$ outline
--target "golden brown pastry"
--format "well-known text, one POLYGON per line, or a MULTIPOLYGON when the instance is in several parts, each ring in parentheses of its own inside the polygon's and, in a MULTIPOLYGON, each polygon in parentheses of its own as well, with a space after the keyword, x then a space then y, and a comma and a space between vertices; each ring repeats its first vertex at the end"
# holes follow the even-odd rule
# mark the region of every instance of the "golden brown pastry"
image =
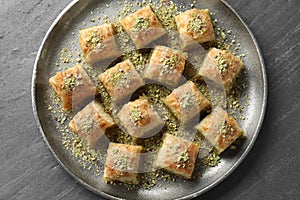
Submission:
POLYGON ((103 107, 99 102, 93 101, 90 103, 84 108, 74 116, 69 125, 71 129, 91 147, 95 147, 97 143, 102 136, 104 136, 105 132, 106 129, 115 125, 115 123, 111 116, 105 112, 103 107))
POLYGON ((115 34, 114 25, 111 23, 107 24, 104 24, 100 26, 96 26, 80 30, 79 32, 80 42, 80 46, 88 64, 92 65, 100 61, 105 60, 111 58, 112 60, 116 58, 121 55, 119 50, 119 46, 117 42, 115 34))
POLYGON ((195 161, 197 157, 199 150, 199 146, 194 143, 185 140, 174 136, 167 133, 163 141, 163 144, 159 151, 155 162, 154 167, 165 170, 169 172, 180 176, 186 179, 191 179, 192 174, 194 170, 195 161))
POLYGON ((134 184, 136 185, 139 184, 139 174, 138 176, 140 161, 140 153, 142 152, 143 148, 140 146, 138 146, 123 144, 110 143, 107 152, 105 167, 104 172, 104 181, 108 183, 111 182, 121 182, 125 183, 134 184))
POLYGON ((103 84, 113 100, 113 101, 118 102, 133 94, 138 88, 144 85, 144 83, 142 79, 138 73, 135 69, 133 65, 129 60, 126 60, 122 62, 107 70, 103 73, 100 76, 100 80, 103 84))
POLYGON ((144 73, 144 78, 159 82, 159 83, 168 85, 169 86, 175 87, 177 86, 180 79, 185 66, 185 61, 186 55, 180 51, 174 50, 168 47, 160 46, 156 46, 151 56, 149 64, 146 67, 144 73))
POLYGON ((243 135, 243 131, 242 130, 236 121, 230 116, 229 116, 227 112, 220 107, 215 107, 210 114, 199 123, 195 128, 198 132, 204 136, 214 147, 219 154, 221 153, 233 143, 236 139, 242 135, 243 135))
POLYGON ((227 94, 231 91, 234 81, 238 76, 242 70, 244 66, 243 61, 242 63, 241 59, 226 51, 214 48, 213 48, 211 49, 210 49, 206 57, 205 57, 203 65, 200 70, 199 73, 204 79, 207 83, 208 84, 212 84, 219 87, 224 89, 227 94))
POLYGON ((131 38, 137 49, 139 49, 145 47, 152 42, 156 40, 166 34, 166 32, 162 26, 162 25, 158 19, 155 15, 150 5, 149 5, 145 7, 128 16, 120 22, 127 33, 131 38))
POLYGON ((50 78, 49 82, 53 87, 60 98, 62 102, 62 106, 63 110, 67 111, 71 111, 85 102, 95 97, 96 89, 93 83, 81 65, 75 65, 74 67, 67 70, 63 72, 58 72, 55 76, 50 78))
POLYGON ((195 84, 191 81, 187 81, 186 83, 175 89, 172 92, 169 96, 168 95, 164 101, 164 102, 174 114, 182 124, 185 124, 198 115, 199 115, 198 119, 196 120, 199 120, 200 116, 200 112, 203 111, 209 107, 210 103, 210 102, 198 89, 195 84))
POLYGON ((195 8, 181 13, 177 16, 175 18, 176 23, 179 34, 180 32, 180 36, 182 43, 182 50, 186 50, 198 43, 202 43, 214 41, 215 40, 215 36, 214 31, 209 12, 207 9, 203 10, 195 9, 195 8))
POLYGON ((127 104, 123 106, 123 107, 118 114, 118 118, 119 118, 121 123, 128 133, 136 139, 139 138, 144 138, 149 137, 154 135, 161 130, 164 125, 164 122, 156 111, 152 108, 150 106, 147 99, 145 97, 141 97, 141 98, 127 104))

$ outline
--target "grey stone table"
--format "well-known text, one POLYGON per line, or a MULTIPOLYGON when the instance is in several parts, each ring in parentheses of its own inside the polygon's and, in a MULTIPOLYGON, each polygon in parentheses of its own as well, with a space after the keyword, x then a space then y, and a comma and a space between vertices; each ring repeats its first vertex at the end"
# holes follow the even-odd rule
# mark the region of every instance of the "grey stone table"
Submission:
MULTIPOLYGON (((249 26, 256 37, 263 53, 266 64, 269 88, 267 112, 261 132, 253 149, 245 160, 232 175, 219 185, 199 198, 204 199, 240 200, 267 199, 300 199, 300 42, 300 0, 228 0, 249 26)), ((33 117, 31 105, 31 76, 36 55, 39 47, 46 32, 53 21, 60 12, 71 0, 32 0, 28 1, 10 0, 0 0, 0 61, 1 65, 0 76, 0 168, 0 200, 18 199, 102 199, 87 190, 73 180, 58 164, 47 148, 38 130, 33 117)))

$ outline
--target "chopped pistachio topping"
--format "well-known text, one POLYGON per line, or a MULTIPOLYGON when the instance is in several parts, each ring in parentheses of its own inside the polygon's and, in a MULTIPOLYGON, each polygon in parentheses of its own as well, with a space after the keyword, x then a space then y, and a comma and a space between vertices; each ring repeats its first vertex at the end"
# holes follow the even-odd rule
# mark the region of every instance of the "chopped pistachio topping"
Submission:
POLYGON ((224 121, 221 126, 221 134, 224 135, 229 134, 227 133, 232 133, 236 130, 232 127, 232 125, 226 123, 228 122, 224 121))
POLYGON ((129 165, 129 156, 127 155, 123 155, 118 157, 114 160, 114 165, 115 165, 117 170, 123 171, 132 170, 130 166, 129 165))
POLYGON ((202 160, 203 164, 206 166, 214 167, 218 165, 220 162, 220 158, 217 154, 213 153, 209 155, 203 159, 202 160))
POLYGON ((119 45, 120 43, 120 48, 122 52, 122 53, 126 54, 125 53, 129 52, 133 49, 131 45, 129 36, 126 34, 122 26, 118 21, 115 25, 116 25, 117 37, 119 45))
POLYGON ((148 58, 147 54, 133 51, 133 52, 128 53, 126 56, 126 58, 130 59, 130 60, 134 65, 138 72, 142 73, 145 67, 145 65, 147 61, 147 56, 148 58))
POLYGON ((110 78, 114 85, 118 87, 120 86, 124 87, 124 86, 128 88, 129 86, 130 80, 129 75, 126 75, 123 69, 118 69, 120 70, 112 74, 111 78, 110 78))
POLYGON ((160 62, 162 62, 162 68, 161 75, 165 74, 169 74, 173 73, 174 69, 176 68, 176 64, 178 61, 178 56, 175 54, 174 54, 170 56, 168 54, 165 58, 161 58, 160 62))
POLYGON ((155 11, 156 15, 160 21, 164 28, 168 33, 169 38, 168 36, 167 42, 168 46, 174 49, 180 49, 180 40, 178 40, 178 35, 177 35, 175 18, 179 13, 178 10, 178 6, 172 1, 163 1, 155 6, 155 11))
POLYGON ((75 89, 76 85, 76 79, 74 75, 72 74, 67 74, 65 78, 64 76, 64 84, 62 88, 69 92, 73 91, 75 89))
POLYGON ((89 35, 89 36, 87 40, 86 39, 87 44, 88 44, 94 49, 99 49, 103 47, 102 42, 102 37, 100 33, 96 30, 92 31, 89 35))
POLYGON ((160 20, 163 26, 168 30, 175 30, 176 28, 175 17, 178 13, 178 9, 174 2, 170 1, 171 2, 165 2, 159 5, 156 11, 157 15, 157 16, 160 20))
POLYGON ((148 29, 150 24, 150 19, 148 18, 141 17, 137 17, 135 20, 135 22, 132 29, 130 29, 134 32, 144 31, 148 29))
POLYGON ((185 109, 191 108, 191 107, 193 104, 193 96, 188 92, 186 92, 181 99, 180 103, 181 103, 182 108, 185 109))
POLYGON ((226 134, 227 132, 227 123, 228 122, 224 121, 221 126, 221 132, 222 134, 226 134))
POLYGON ((113 73, 112 77, 111 78, 112 81, 116 84, 121 80, 124 75, 120 70, 119 72, 113 73))
POLYGON ((223 56, 219 54, 220 55, 216 55, 215 58, 216 64, 217 62, 217 67, 221 74, 224 75, 228 73, 228 69, 229 65, 228 64, 223 56))
MULTIPOLYGON (((70 135, 66 135, 62 138, 63 140, 63 144, 66 149, 71 151, 74 156, 79 159, 79 163, 84 169, 91 170, 92 168, 98 171, 97 172, 97 173, 101 172, 99 167, 96 163, 98 159, 100 156, 94 152, 90 151, 81 140, 78 136, 70 135)), ((70 131, 65 131, 68 132, 70 131)))
POLYGON ((95 126, 94 122, 92 118, 88 118, 84 120, 81 124, 80 130, 81 129, 83 131, 85 132, 83 133, 90 134, 94 129, 94 124, 95 126))
POLYGON ((176 161, 177 163, 177 167, 181 167, 185 168, 187 163, 188 162, 190 158, 189 159, 189 155, 188 151, 183 151, 185 152, 182 152, 179 156, 176 161))
POLYGON ((143 118, 143 116, 142 112, 138 106, 135 106, 131 109, 130 114, 130 120, 133 121, 131 122, 135 124, 143 118))
POLYGON ((177 162, 187 162, 189 159, 189 155, 187 151, 186 151, 182 153, 181 153, 177 160, 177 162))
POLYGON ((204 22, 202 17, 200 16, 202 15, 197 15, 193 16, 193 18, 189 20, 187 29, 190 31, 192 31, 198 33, 203 34, 207 31, 206 28, 206 24, 204 22))

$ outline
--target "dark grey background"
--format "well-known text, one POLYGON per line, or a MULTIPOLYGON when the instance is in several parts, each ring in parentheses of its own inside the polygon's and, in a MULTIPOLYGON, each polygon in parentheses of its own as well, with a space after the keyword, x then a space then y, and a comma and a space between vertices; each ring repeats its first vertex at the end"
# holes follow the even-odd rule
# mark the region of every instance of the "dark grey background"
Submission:
MULTIPOLYGON (((300 0, 227 0, 241 16, 254 34, 262 50, 266 64, 268 79, 268 103, 266 115, 262 129, 253 149, 244 161, 232 175, 219 185, 199 198, 204 200, 209 199, 235 200, 272 199, 300 199, 300 77, 300 0)), ((28 1, 18 0, 0 0, 0 61, 1 65, 0 78, 0 199, 89 199, 102 199, 78 184, 60 167, 48 149, 38 130, 33 117, 31 105, 31 77, 35 58, 39 47, 46 32, 53 21, 61 11, 71 0, 32 0, 28 1)))

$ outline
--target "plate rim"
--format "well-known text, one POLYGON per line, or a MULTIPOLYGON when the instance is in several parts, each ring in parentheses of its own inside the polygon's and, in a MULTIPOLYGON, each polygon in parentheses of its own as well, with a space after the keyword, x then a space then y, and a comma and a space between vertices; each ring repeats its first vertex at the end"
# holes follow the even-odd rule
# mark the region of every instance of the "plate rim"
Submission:
POLYGON ((45 133, 42 127, 38 114, 37 110, 36 97, 36 91, 37 69, 40 59, 43 50, 49 37, 49 36, 53 30, 60 21, 63 16, 76 4, 81 0, 72 0, 59 14, 55 19, 46 33, 39 48, 35 61, 33 70, 31 88, 31 93, 32 107, 35 120, 40 133, 42 134, 44 143, 46 143, 47 148, 48 148, 56 160, 59 164, 75 181, 83 186, 87 189, 105 198, 116 199, 116 200, 120 200, 123 198, 118 198, 108 194, 104 192, 100 192, 91 186, 81 179, 75 174, 61 161, 49 142, 45 133))
MULTIPOLYGON (((254 35, 248 26, 241 17, 229 3, 225 0, 220 0, 237 18, 242 24, 245 28, 247 33, 249 34, 257 52, 259 60, 261 66, 262 76, 262 87, 263 91, 262 100, 262 107, 257 125, 252 138, 244 151, 236 162, 232 166, 229 170, 217 179, 212 183, 203 188, 198 191, 186 196, 178 198, 176 199, 191 199, 199 196, 207 192, 215 187, 221 183, 234 172, 239 165, 243 162, 253 147, 261 130, 266 112, 268 88, 266 68, 262 52, 254 35)), ((122 198, 116 197, 102 191, 97 190, 93 187, 88 184, 71 171, 59 158, 52 146, 49 142, 45 133, 41 125, 40 119, 38 115, 37 109, 36 94, 37 74, 37 70, 42 53, 46 43, 51 33, 60 21, 63 16, 76 4, 81 0, 72 0, 59 14, 55 19, 46 33, 39 48, 35 61, 33 70, 31 86, 31 100, 34 117, 35 121, 40 133, 42 134, 44 142, 46 143, 47 147, 60 165, 75 181, 79 183, 87 189, 105 198, 114 199, 124 199, 122 198)))
POLYGON ((247 146, 247 147, 240 157, 229 170, 209 185, 205 187, 199 191, 180 199, 189 199, 197 197, 207 192, 215 187, 221 183, 231 175, 236 169, 245 159, 250 152, 254 145, 261 130, 263 123, 266 111, 267 103, 268 85, 267 80, 267 76, 265 64, 262 52, 254 35, 247 24, 245 22, 242 18, 229 3, 225 0, 220 0, 225 6, 231 10, 231 12, 235 15, 245 28, 246 30, 249 34, 254 44, 256 50, 258 54, 260 64, 261 64, 262 73, 263 91, 263 98, 262 96, 263 101, 262 108, 258 122, 259 121, 258 125, 257 125, 252 138, 247 146))

